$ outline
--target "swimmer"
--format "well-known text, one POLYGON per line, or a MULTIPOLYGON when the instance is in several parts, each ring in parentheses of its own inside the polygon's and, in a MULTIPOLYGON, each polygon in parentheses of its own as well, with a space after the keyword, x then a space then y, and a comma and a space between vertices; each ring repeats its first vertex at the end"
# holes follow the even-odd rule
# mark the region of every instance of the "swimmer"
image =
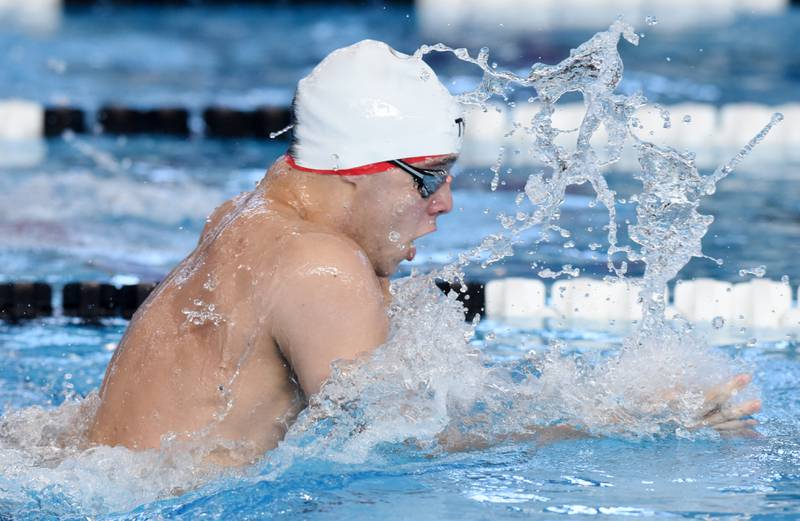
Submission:
MULTIPOLYGON (((134 316, 107 369, 100 391, 100 405, 89 434, 92 443, 140 449, 158 448, 167 438, 197 442, 210 448, 207 460, 224 465, 242 465, 253 461, 278 444, 311 395, 317 393, 328 376, 332 362, 369 353, 385 342, 388 332, 389 279, 402 261, 415 258, 415 239, 436 231, 436 218, 452 209, 450 170, 460 151, 464 124, 462 109, 423 59, 398 53, 381 42, 367 40, 332 52, 298 84, 293 107, 293 142, 286 154, 275 161, 256 188, 221 205, 210 216, 194 251, 165 278, 134 316)), ((743 376, 709 394, 707 424, 725 429, 749 426, 751 421, 742 418, 755 411, 757 403, 730 408, 727 399, 748 382, 743 376)))

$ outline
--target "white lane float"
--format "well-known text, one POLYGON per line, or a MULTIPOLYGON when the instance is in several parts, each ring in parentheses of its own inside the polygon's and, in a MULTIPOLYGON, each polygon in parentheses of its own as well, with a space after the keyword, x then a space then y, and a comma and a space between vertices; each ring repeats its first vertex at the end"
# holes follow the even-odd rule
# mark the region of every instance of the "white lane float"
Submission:
POLYGON ((733 312, 734 324, 742 327, 763 328, 779 328, 784 317, 792 307, 792 294, 791 287, 787 284, 767 279, 754 279, 748 282, 736 284, 733 290, 735 306, 733 312))
MULTIPOLYGON (((416 14, 423 35, 431 39, 445 39, 476 33, 476 39, 496 32, 505 35, 529 34, 531 30, 595 30, 609 25, 610 21, 621 15, 625 20, 638 21, 652 16, 659 22, 655 30, 664 31, 713 25, 718 27, 729 25, 740 15, 753 15, 778 14, 789 8, 790 0, 708 0, 702 3, 691 0, 497 0, 480 2, 475 0, 416 0, 416 14)), ((647 32, 649 27, 643 25, 642 30, 647 32)))
POLYGON ((0 100, 0 168, 25 168, 35 166, 41 163, 46 155, 46 145, 43 139, 44 129, 44 107, 40 104, 30 101, 14 99, 0 100))
POLYGON ((0 140, 9 141, 17 141, 43 138, 44 130, 44 108, 41 104, 31 101, 15 99, 0 100, 0 140))
MULTIPOLYGON (((623 323, 631 324, 641 318, 641 305, 639 301, 639 279, 607 280, 580 277, 574 279, 558 280, 551 285, 548 292, 544 283, 539 279, 525 278, 494 279, 485 285, 485 306, 487 317, 497 321, 509 320, 518 322, 522 320, 541 325, 547 318, 554 327, 571 327, 577 324, 588 325, 594 329, 613 330, 623 323)), ((783 282, 761 279, 736 284, 707 278, 679 281, 675 286, 673 303, 667 309, 667 317, 679 316, 704 328, 748 329, 750 335, 753 331, 780 333, 800 331, 800 310, 792 298, 792 287, 783 282)), ((796 298, 800 302, 800 287, 796 298)), ((664 301, 670 302, 667 293, 664 301)))

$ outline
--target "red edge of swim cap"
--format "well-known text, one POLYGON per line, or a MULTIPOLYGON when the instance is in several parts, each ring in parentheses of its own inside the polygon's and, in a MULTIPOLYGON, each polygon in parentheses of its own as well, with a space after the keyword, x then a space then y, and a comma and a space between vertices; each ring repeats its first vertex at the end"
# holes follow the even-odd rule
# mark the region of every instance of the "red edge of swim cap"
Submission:
MULTIPOLYGON (((298 165, 289 153, 283 154, 288 165, 295 169, 306 172, 320 174, 349 176, 368 175, 383 172, 395 167, 396 166, 386 161, 345 169, 338 169, 332 170, 308 168, 298 165)), ((422 156, 407 158, 402 158, 402 160, 408 163, 413 163, 435 158, 447 156, 450 154, 441 154, 439 155, 422 156)))

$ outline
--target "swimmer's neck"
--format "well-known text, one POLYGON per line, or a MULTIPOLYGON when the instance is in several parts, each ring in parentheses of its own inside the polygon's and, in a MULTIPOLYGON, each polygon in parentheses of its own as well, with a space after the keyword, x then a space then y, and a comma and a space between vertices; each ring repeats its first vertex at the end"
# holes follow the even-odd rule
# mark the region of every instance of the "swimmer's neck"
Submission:
POLYGON ((256 189, 261 191, 264 197, 276 206, 284 208, 300 219, 311 222, 347 235, 351 227, 351 211, 353 199, 353 185, 342 181, 339 176, 329 176, 304 172, 293 169, 281 157, 271 167, 256 189))

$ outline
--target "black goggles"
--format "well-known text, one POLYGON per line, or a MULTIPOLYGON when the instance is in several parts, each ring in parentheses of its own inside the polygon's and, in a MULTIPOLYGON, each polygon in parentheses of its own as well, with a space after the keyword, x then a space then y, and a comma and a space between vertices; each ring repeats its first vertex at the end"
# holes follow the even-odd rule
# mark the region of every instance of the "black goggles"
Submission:
POLYGON ((427 169, 417 168, 401 160, 390 160, 388 162, 408 173, 414 180, 420 195, 424 198, 428 198, 440 188, 447 180, 449 174, 446 170, 438 169, 427 169))

